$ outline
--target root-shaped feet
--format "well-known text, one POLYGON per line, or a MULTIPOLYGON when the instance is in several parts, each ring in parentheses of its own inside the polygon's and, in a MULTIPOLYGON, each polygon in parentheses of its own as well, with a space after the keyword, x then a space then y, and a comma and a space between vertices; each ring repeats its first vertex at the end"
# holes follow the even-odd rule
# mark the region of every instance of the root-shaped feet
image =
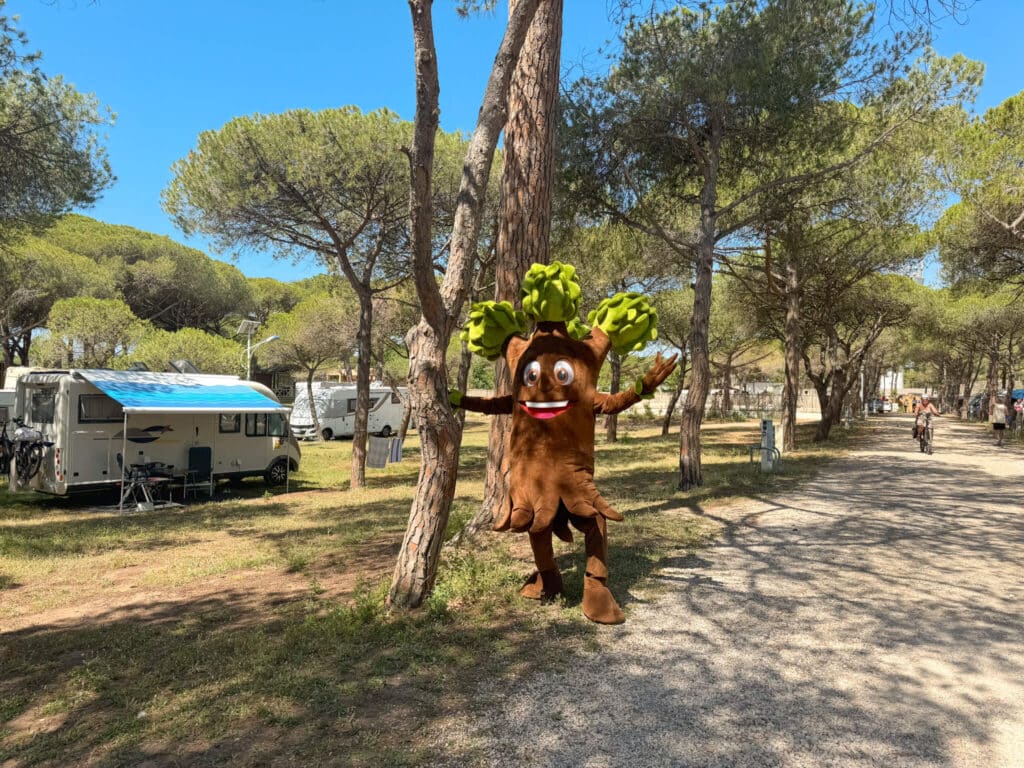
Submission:
POLYGON ((619 624, 625 621, 624 613, 602 579, 586 575, 584 579, 584 587, 582 607, 584 615, 593 622, 604 624, 619 624))
POLYGON ((563 584, 560 572, 556 569, 553 570, 536 571, 529 577, 520 591, 521 596, 528 599, 553 600, 563 591, 563 584))

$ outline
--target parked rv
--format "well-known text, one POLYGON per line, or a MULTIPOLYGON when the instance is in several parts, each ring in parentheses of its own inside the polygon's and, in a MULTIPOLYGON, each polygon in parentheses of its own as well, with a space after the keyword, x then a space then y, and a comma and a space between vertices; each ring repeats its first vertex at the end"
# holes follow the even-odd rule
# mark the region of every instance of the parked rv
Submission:
POLYGON ((39 472, 26 484, 28 489, 59 495, 98 489, 121 482, 123 465, 163 464, 171 476, 184 475, 189 466, 190 448, 208 447, 213 480, 262 476, 269 485, 285 484, 289 471, 298 470, 301 452, 288 427, 287 410, 265 386, 230 376, 180 374, 81 369, 31 372, 18 379, 13 415, 40 433, 47 444, 39 472))
POLYGON ((15 390, 11 389, 4 389, 0 391, 0 428, 8 422, 14 410, 15 396, 15 390))
MULTIPOLYGON (((313 400, 323 439, 329 440, 339 437, 351 437, 354 433, 357 392, 355 385, 325 382, 318 382, 313 384, 313 400)), ((398 430, 402 420, 405 400, 408 396, 408 388, 398 388, 398 395, 391 387, 380 384, 372 384, 370 390, 370 409, 368 417, 368 432, 386 437, 398 430)), ((291 413, 291 422, 294 433, 299 439, 315 439, 316 435, 307 388, 300 386, 291 413)))

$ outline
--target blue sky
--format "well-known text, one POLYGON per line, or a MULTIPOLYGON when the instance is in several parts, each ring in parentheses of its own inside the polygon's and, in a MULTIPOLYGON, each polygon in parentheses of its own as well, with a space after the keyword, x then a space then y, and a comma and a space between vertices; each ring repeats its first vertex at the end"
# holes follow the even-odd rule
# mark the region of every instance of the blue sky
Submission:
MULTIPOLYGON (((33 49, 42 50, 44 71, 62 74, 81 90, 94 93, 119 116, 109 135, 108 150, 118 180, 97 205, 84 213, 102 220, 160 233, 206 250, 203 239, 186 240, 160 209, 160 193, 169 181, 171 164, 192 149, 201 130, 217 129, 236 115, 277 112, 298 107, 316 109, 353 104, 365 110, 387 107, 408 120, 413 117, 414 99, 409 12, 405 0, 44 0, 9 0, 5 12, 19 15, 33 49)), ((472 130, 493 56, 504 27, 505 4, 494 14, 460 20, 455 16, 453 0, 435 0, 435 32, 440 64, 442 128, 472 130)), ((981 111, 1024 89, 1024 56, 1019 35, 1024 26, 1024 0, 979 0, 962 23, 947 19, 939 23, 935 45, 940 54, 962 53, 986 63, 986 79, 976 107, 981 111)), ((570 72, 601 66, 600 49, 614 32, 607 15, 608 0, 565 0, 563 70, 570 72)), ((311 259, 295 265, 260 254, 247 254, 236 263, 248 275, 294 279, 320 271, 311 259)))

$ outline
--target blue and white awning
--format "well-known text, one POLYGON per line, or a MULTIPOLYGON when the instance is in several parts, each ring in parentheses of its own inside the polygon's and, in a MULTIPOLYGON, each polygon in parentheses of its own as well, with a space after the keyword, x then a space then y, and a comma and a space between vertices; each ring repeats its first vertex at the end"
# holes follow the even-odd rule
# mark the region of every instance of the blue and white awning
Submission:
POLYGON ((126 414, 159 413, 231 413, 235 412, 258 413, 287 412, 287 408, 253 388, 250 383, 231 376, 80 369, 71 373, 88 381, 123 406, 126 414))

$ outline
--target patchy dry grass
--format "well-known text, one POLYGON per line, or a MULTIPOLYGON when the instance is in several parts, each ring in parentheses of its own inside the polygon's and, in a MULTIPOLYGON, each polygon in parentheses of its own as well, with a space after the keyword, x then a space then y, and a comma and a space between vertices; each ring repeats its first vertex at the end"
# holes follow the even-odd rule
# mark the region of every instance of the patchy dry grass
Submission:
MULTIPOLYGON (((471 707, 474 682, 484 675, 511 674, 541 662, 557 665, 566 645, 585 643, 602 630, 581 618, 582 546, 560 545, 559 556, 568 591, 561 603, 543 606, 519 600, 516 591, 531 562, 524 536, 493 535, 477 547, 448 550, 436 588, 423 611, 391 616, 383 608, 384 594, 403 531, 419 466, 415 438, 407 442, 404 463, 370 471, 369 490, 346 491, 352 444, 344 442, 307 446, 291 494, 265 496, 261 483, 246 484, 225 499, 181 509, 120 516, 61 500, 0 496, 0 764, 4 766, 127 765, 429 765, 432 748, 422 740, 423 727, 450 711, 471 707)), ((669 553, 699 548, 716 531, 702 510, 727 498, 767 494, 813 471, 823 459, 842 450, 841 441, 788 456, 784 476, 762 476, 748 466, 746 445, 757 440, 756 424, 709 425, 705 453, 706 486, 687 493, 676 493, 676 437, 662 438, 654 428, 637 426, 616 445, 598 444, 598 484, 627 520, 611 527, 611 586, 626 607, 669 553)), ((450 535, 475 511, 482 495, 486 426, 476 421, 468 428, 450 535)))

